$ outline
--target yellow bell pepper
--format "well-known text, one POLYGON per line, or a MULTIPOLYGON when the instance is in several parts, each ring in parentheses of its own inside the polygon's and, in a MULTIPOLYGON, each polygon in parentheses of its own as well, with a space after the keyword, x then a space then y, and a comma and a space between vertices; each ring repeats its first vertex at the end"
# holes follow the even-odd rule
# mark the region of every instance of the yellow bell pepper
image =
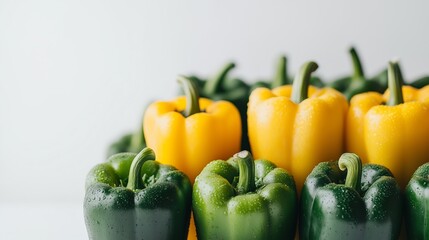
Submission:
MULTIPOLYGON (((241 121, 239 111, 232 103, 225 101, 220 101, 214 102, 205 98, 199 98, 199 94, 195 85, 190 79, 181 76, 177 79, 182 85, 186 95, 169 102, 161 101, 155 102, 149 106, 145 112, 143 124, 147 146, 153 149, 157 156, 157 161, 162 163, 171 165, 187 174, 193 183, 196 177, 209 162, 219 159, 227 159, 234 154, 240 151, 241 137, 241 121)), ((192 215, 189 230, 188 239, 196 239, 196 230, 192 215)))
POLYGON ((239 112, 232 103, 225 101, 212 102, 211 100, 204 98, 199 98, 198 92, 194 84, 190 79, 183 77, 179 77, 179 81, 184 87, 185 96, 179 97, 172 101, 158 101, 151 104, 145 112, 143 125, 147 146, 153 149, 157 156, 157 161, 174 166, 188 175, 192 182, 199 173, 210 161, 220 159, 227 159, 240 150, 241 132, 241 124, 239 112))
POLYGON ((255 89, 250 96, 248 108, 248 120, 249 138, 253 155, 258 159, 268 159, 280 167, 287 169, 294 177, 299 193, 306 178, 313 168, 320 162, 338 159, 343 152, 344 130, 348 105, 346 98, 339 92, 330 88, 318 89, 309 85, 310 74, 318 68, 317 63, 309 62, 303 65, 292 86, 288 85, 279 87, 272 90, 265 88, 255 89))
POLYGON ((388 69, 388 82, 389 88, 383 95, 375 92, 362 93, 352 98, 348 112, 346 136, 346 147, 347 151, 356 153, 361 157, 364 162, 383 165, 390 169, 398 181, 399 185, 404 189, 415 170, 421 165, 429 160, 429 148, 427 142, 429 138, 429 85, 419 90, 410 86, 401 86, 402 81, 402 75, 398 63, 390 62, 388 69))

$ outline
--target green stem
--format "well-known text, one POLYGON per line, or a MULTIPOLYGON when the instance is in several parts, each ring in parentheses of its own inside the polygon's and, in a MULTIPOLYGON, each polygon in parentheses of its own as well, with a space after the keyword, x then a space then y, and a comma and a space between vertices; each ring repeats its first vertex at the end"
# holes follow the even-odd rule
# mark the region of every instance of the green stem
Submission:
POLYGON ((196 113, 197 113, 201 112, 199 104, 199 95, 198 90, 196 85, 191 79, 184 76, 179 76, 177 81, 181 84, 185 94, 186 98, 186 106, 184 111, 183 112, 184 117, 188 117, 196 113))
POLYGON ((145 148, 139 152, 133 160, 131 165, 130 168, 128 180, 127 188, 133 190, 141 189, 141 182, 142 184, 140 173, 141 173, 141 169, 144 163, 148 160, 155 160, 155 154, 153 150, 149 148, 145 148))
POLYGON ((206 96, 210 96, 220 91, 221 86, 223 82, 230 70, 232 70, 235 66, 235 64, 231 62, 229 63, 227 63, 219 72, 215 77, 207 81, 204 87, 203 91, 205 95, 206 96))
POLYGON ((362 65, 358 54, 354 47, 351 47, 349 50, 350 55, 352 60, 353 68, 353 76, 352 80, 359 80, 364 79, 364 73, 362 65))
POLYGON ((298 104, 304 100, 308 98, 308 88, 310 80, 311 74, 311 73, 315 71, 318 67, 317 63, 310 61, 304 64, 295 78, 293 83, 292 90, 291 100, 296 103, 298 104))
POLYGON ((276 74, 272 83, 271 86, 273 88, 281 86, 288 84, 288 79, 287 64, 287 60, 286 56, 281 56, 279 60, 276 72, 276 74))
POLYGON ((339 168, 343 171, 347 170, 347 174, 345 184, 345 186, 355 189, 355 190, 360 193, 360 189, 362 170, 362 164, 361 160, 359 156, 353 153, 346 153, 342 154, 338 162, 339 168))
POLYGON ((388 69, 388 87, 390 94, 389 99, 386 105, 391 106, 399 105, 400 104, 404 103, 402 88, 403 79, 401 71, 398 62, 389 62, 388 69))
POLYGON ((255 181, 255 165, 251 153, 245 150, 238 153, 233 156, 236 160, 238 164, 239 168, 239 180, 237 186, 238 195, 239 194, 245 194, 249 192, 253 192, 256 188, 255 181))

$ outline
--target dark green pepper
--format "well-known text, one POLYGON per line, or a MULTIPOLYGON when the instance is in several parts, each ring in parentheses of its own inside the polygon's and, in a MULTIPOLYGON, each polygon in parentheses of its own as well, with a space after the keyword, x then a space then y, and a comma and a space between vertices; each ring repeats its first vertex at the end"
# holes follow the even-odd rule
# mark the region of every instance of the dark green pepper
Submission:
POLYGON ((323 162, 317 165, 307 178, 301 193, 300 239, 398 239, 401 226, 402 214, 401 210, 402 204, 400 187, 388 169, 379 165, 367 164, 362 167, 360 158, 356 154, 344 153, 337 162, 323 162))
POLYGON ((295 233, 297 208, 296 191, 293 177, 283 169, 277 167, 271 162, 264 160, 253 160, 251 154, 247 151, 242 151, 227 161, 221 160, 214 161, 208 164, 196 179, 193 190, 193 207, 198 239, 293 239, 295 233))
POLYGON ((382 72, 380 75, 372 79, 366 79, 364 73, 362 65, 359 57, 356 50, 352 46, 349 51, 353 66, 353 75, 351 76, 341 78, 328 84, 328 86, 333 88, 343 93, 349 101, 354 95, 365 92, 372 91, 380 92, 381 93, 385 91, 387 87, 387 73, 382 72))
POLYGON ((186 239, 190 220, 192 187, 189 179, 185 174, 168 165, 162 165, 150 160, 156 159, 154 153, 150 148, 145 148, 139 154, 129 153, 114 154, 107 162, 96 165, 89 173, 86 180, 86 192, 84 202, 84 213, 89 239, 111 240, 130 239, 186 239))
POLYGON ((406 226, 408 239, 429 239, 429 162, 419 167, 414 173, 412 177, 405 190, 405 224, 406 226))

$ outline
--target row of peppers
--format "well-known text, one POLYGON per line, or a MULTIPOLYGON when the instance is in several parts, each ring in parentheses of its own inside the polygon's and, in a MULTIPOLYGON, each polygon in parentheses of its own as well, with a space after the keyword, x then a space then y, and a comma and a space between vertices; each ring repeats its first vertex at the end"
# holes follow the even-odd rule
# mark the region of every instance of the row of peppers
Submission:
MULTIPOLYGON (((250 146, 247 133, 247 105, 250 93, 255 89, 259 87, 263 87, 272 89, 284 85, 291 85, 293 82, 293 78, 289 73, 286 56, 281 56, 278 61, 274 75, 271 80, 263 80, 257 81, 251 84, 239 78, 229 76, 231 72, 236 66, 234 62, 229 62, 222 67, 217 74, 208 78, 192 75, 188 77, 194 81, 198 88, 200 96, 214 100, 225 100, 231 102, 238 108, 242 122, 242 132, 241 149, 250 150, 250 146)), ((373 77, 367 77, 364 70, 359 56, 355 48, 351 47, 349 51, 353 72, 349 75, 325 82, 318 76, 311 76, 310 80, 310 84, 318 88, 327 87, 333 88, 341 92, 349 102, 354 95, 365 92, 372 91, 384 93, 387 88, 387 68, 382 70, 373 77)), ((137 152, 141 149, 146 146, 142 125, 140 125, 137 131, 125 134, 109 146, 107 150, 107 156, 122 152, 137 152)), ((415 80, 402 84, 407 84, 416 88, 421 88, 429 84, 429 76, 422 76, 415 80)), ((181 95, 184 91, 179 91, 181 95)))
POLYGON ((428 235, 427 217, 428 211, 425 207, 428 196, 423 195, 428 182, 429 163, 422 166, 415 173, 408 186, 405 202, 400 188, 389 169, 377 164, 363 164, 357 154, 343 153, 338 161, 321 162, 310 172, 302 191, 299 205, 297 199, 297 192, 293 176, 285 170, 266 160, 254 160, 249 152, 245 150, 238 153, 226 161, 216 160, 209 163, 197 177, 194 186, 184 173, 169 165, 161 164, 155 160, 155 154, 151 148, 145 148, 139 153, 119 153, 109 158, 107 162, 95 166, 88 174, 84 210, 89 239, 115 240, 122 239, 187 239, 192 207, 197 228, 198 239, 293 239, 298 218, 300 239, 342 239, 346 237, 354 239, 398 239, 404 213, 409 239, 426 239, 428 235), (401 211, 404 203, 405 211, 401 211))
MULTIPOLYGON (((372 92, 361 94, 351 100, 350 107, 342 94, 330 88, 318 89, 309 85, 311 73, 317 69, 317 64, 309 62, 303 65, 292 86, 282 86, 274 89, 258 88, 253 91, 248 101, 247 119, 250 144, 254 156, 259 159, 269 159, 281 168, 276 168, 273 163, 244 167, 241 159, 249 159, 250 154, 246 152, 239 153, 231 160, 210 162, 214 159, 224 159, 239 151, 242 130, 239 111, 230 103, 225 101, 212 102, 198 96, 198 89, 192 80, 183 77, 179 78, 184 87, 186 97, 180 97, 174 102, 155 102, 146 110, 143 126, 147 143, 157 154, 157 161, 174 166, 186 173, 194 184, 193 209, 199 239, 238 238, 242 236, 257 236, 272 238, 280 231, 294 232, 295 224, 296 218, 289 215, 298 208, 281 207, 280 203, 295 206, 296 199, 276 188, 271 189, 265 183, 283 183, 301 198, 300 222, 302 239, 338 235, 338 231, 362 237, 363 232, 369 232, 367 225, 376 226, 386 225, 390 236, 397 236, 400 224, 400 191, 396 183, 390 186, 383 184, 369 192, 370 186, 381 178, 391 177, 389 168, 397 178, 400 186, 404 187, 417 167, 428 160, 424 142, 429 136, 428 116, 429 110, 427 103, 429 87, 418 90, 407 86, 401 87, 403 80, 397 63, 390 63, 388 70, 389 91, 383 95, 372 92), (370 167, 366 170, 358 170, 360 165, 348 169, 347 174, 354 177, 345 178, 330 160, 337 159, 345 149, 359 154, 364 162, 377 163, 388 167, 379 172, 370 167), (346 186, 353 186, 357 195, 353 196, 349 193, 337 198, 333 192, 316 190, 315 186, 325 185, 329 182, 343 183, 344 178, 346 186), (252 227, 241 232, 237 227, 240 221, 252 227), (351 201, 364 196, 365 202, 351 201), (289 222, 285 225, 276 225, 277 220, 283 224, 286 218, 289 222), (237 201, 227 201, 237 194, 237 201), (316 205, 316 196, 321 195, 320 202, 316 205), (350 202, 356 204, 349 208, 344 207, 350 202), (259 192, 260 196, 252 195, 247 192, 259 192), (294 175, 294 179, 282 169, 289 171, 294 175), (287 175, 270 173, 275 170, 287 175), (308 175, 307 184, 303 187, 304 180, 308 175), (349 226, 359 232, 350 232, 349 226), (215 175, 222 176, 226 179, 217 179, 215 175), (391 217, 397 219, 393 225, 391 217), (399 196, 397 201, 391 196, 399 196), (250 178, 256 181, 241 180, 250 178)), ((119 234, 154 233, 157 238, 168 232, 165 227, 175 228, 187 223, 186 219, 169 226, 165 221, 175 212, 186 211, 186 206, 180 205, 190 187, 182 173, 170 167, 154 164, 133 163, 132 159, 155 159, 154 155, 142 152, 137 155, 115 155, 108 162, 95 167, 88 175, 85 212, 90 238, 95 240, 101 233, 104 239, 118 239, 119 234), (164 198, 157 194, 163 191, 177 193, 164 198), (155 185, 159 182, 168 182, 170 187, 155 185), (126 224, 128 228, 118 227, 117 222, 126 224), (142 209, 151 209, 148 216, 142 209), (138 206, 136 210, 123 212, 124 208, 130 210, 138 206), (128 188, 111 188, 125 185, 128 188), (144 189, 135 192, 128 189, 144 189), (110 212, 106 208, 118 210, 110 212)), ((346 191, 332 185, 333 191, 339 194, 346 191)), ((419 214, 418 200, 414 200, 412 205, 419 214)), ((348 155, 340 159, 357 158, 348 155)), ((416 188, 424 192, 423 185, 416 188)), ((282 232, 283 237, 293 237, 282 232)))

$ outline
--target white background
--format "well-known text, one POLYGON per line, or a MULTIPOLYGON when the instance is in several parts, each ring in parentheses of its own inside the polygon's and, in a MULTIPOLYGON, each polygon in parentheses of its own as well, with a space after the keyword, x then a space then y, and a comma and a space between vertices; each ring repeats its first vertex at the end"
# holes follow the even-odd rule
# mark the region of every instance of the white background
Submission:
POLYGON ((373 75, 386 65, 388 60, 399 56, 405 78, 412 79, 429 72, 429 18, 427 1, 361 1, 350 3, 339 1, 261 1, 83 1, 34 1, 0 0, 0 235, 4 239, 21 239, 28 235, 22 230, 29 229, 34 239, 86 239, 82 213, 82 204, 85 175, 92 166, 104 160, 107 145, 125 132, 137 128, 145 103, 152 99, 169 99, 175 96, 177 88, 175 77, 179 74, 195 73, 205 76, 215 73, 227 60, 235 60, 238 65, 235 74, 251 81, 272 76, 277 57, 281 54, 289 55, 289 70, 295 72, 304 61, 314 60, 319 63, 318 75, 330 79, 351 72, 347 49, 352 43, 359 49, 367 75, 373 75))

